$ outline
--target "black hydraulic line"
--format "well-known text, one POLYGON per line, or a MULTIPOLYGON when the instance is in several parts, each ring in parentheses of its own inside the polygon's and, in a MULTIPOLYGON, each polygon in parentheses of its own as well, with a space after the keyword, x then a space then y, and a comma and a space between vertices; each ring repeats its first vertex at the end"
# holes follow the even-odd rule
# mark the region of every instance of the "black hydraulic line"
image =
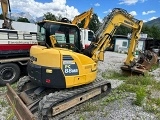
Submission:
POLYGON ((9 12, 11 12, 10 1, 8 0, 8 2, 9 12))

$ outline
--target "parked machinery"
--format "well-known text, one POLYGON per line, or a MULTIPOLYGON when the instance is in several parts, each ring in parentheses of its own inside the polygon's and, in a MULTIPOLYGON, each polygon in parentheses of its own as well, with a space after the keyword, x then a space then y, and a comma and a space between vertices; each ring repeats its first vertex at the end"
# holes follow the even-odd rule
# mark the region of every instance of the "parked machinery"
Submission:
POLYGON ((84 12, 79 15, 75 16, 71 23, 74 24, 78 25, 78 23, 82 22, 84 19, 84 24, 83 28, 79 28, 81 29, 81 38, 82 44, 84 49, 88 47, 90 45, 92 37, 94 36, 94 32, 93 31, 88 29, 89 24, 91 20, 93 12, 93 8, 89 9, 89 10, 84 12))
POLYGON ((4 22, 2 25, 2 29, 0 29, 0 86, 5 86, 7 82, 11 84, 18 80, 21 75, 26 72, 26 66, 29 59, 29 50, 32 45, 34 45, 38 44, 37 39, 37 32, 23 31, 14 30, 14 29, 11 24, 11 20, 7 17, 8 15, 8 11, 12 11, 10 9, 9 0, 1 0, 1 6, 3 17, 4 22))
POLYGON ((93 12, 93 8, 91 8, 91 9, 87 11, 82 13, 79 15, 75 16, 72 22, 72 24, 76 24, 76 25, 82 21, 82 20, 86 20, 85 21, 83 28, 85 29, 88 29, 88 26, 90 21, 92 17, 93 12))
POLYGON ((87 100, 103 93, 108 93, 111 89, 111 83, 106 80, 102 80, 96 79, 97 75, 97 61, 104 61, 104 53, 106 48, 110 46, 110 42, 116 30, 119 25, 125 25, 125 26, 133 29, 131 42, 127 58, 125 62, 127 67, 133 68, 137 64, 130 65, 134 62, 134 50, 136 46, 142 26, 143 22, 134 18, 124 10, 119 8, 115 8, 108 16, 104 22, 105 22, 96 35, 96 37, 98 42, 91 44, 88 48, 81 52, 80 39, 80 29, 75 25, 68 23, 52 21, 43 21, 38 23, 39 28, 38 30, 39 38, 46 41, 46 45, 36 45, 31 47, 30 52, 30 61, 28 65, 28 75, 20 79, 18 83, 18 92, 14 91, 12 87, 8 83, 7 86, 8 89, 7 94, 7 99, 11 105, 18 119, 22 120, 37 119, 48 119, 51 117, 60 117, 68 114, 64 111, 70 110, 77 105, 87 100))

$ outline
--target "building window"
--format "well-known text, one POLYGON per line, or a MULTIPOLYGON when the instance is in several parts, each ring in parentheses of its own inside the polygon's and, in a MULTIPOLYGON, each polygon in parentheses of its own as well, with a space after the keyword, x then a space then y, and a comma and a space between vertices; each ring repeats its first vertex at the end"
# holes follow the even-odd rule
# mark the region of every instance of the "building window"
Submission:
POLYGON ((127 42, 125 41, 123 41, 122 45, 123 47, 127 47, 127 42))

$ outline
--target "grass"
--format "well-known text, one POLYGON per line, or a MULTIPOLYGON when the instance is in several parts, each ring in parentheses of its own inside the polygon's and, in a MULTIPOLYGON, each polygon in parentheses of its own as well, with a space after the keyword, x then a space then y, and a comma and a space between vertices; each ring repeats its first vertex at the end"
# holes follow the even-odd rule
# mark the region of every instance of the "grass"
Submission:
POLYGON ((99 107, 94 104, 88 101, 89 102, 84 103, 84 105, 80 108, 80 112, 90 112, 94 111, 98 109, 98 108, 99 107))
POLYGON ((160 92, 160 82, 154 81, 152 84, 152 89, 159 90, 160 92))
POLYGON ((128 79, 126 80, 126 84, 140 85, 151 85, 153 81, 151 77, 152 76, 144 76, 146 77, 142 76, 132 76, 128 77, 128 79))
POLYGON ((7 90, 6 86, 2 87, 0 87, 0 91, 1 93, 5 93, 7 90))
POLYGON ((5 98, 3 97, 4 98, 0 98, 0 105, 3 107, 7 107, 8 105, 8 104, 5 98))
POLYGON ((121 99, 127 96, 124 96, 124 92, 120 90, 114 90, 114 92, 113 90, 111 94, 110 94, 105 98, 103 100, 101 104, 102 106, 105 105, 105 106, 109 103, 113 101, 121 99))
MULTIPOLYGON (((127 74, 123 74, 113 71, 106 71, 102 73, 102 77, 108 79, 115 79, 122 80, 125 82, 119 86, 116 90, 119 91, 135 93, 136 95, 135 101, 133 102, 135 105, 142 106, 146 111, 155 113, 158 117, 159 119, 160 117, 160 110, 157 108, 160 108, 160 98, 150 98, 151 92, 152 90, 156 90, 160 91, 160 82, 158 82, 154 80, 153 76, 149 75, 150 74, 145 74, 145 76, 134 76, 136 75, 130 76, 125 75, 127 74)), ((120 98, 121 95, 118 95, 120 97, 117 97, 117 94, 115 92, 104 101, 102 102, 105 104, 107 104, 112 101, 117 100, 117 98, 120 98)), ((152 68, 152 70, 154 70, 159 67, 158 65, 154 65, 152 68)))
POLYGON ((159 64, 154 64, 151 69, 151 71, 152 71, 160 67, 159 64))
POLYGON ((15 116, 13 110, 10 108, 8 108, 6 113, 10 113, 5 115, 6 119, 7 120, 13 120, 14 116, 15 116))
MULTIPOLYGON (((4 116, 6 120, 13 120, 14 116, 15 116, 13 110, 12 111, 11 107, 8 107, 8 103, 5 96, 4 95, 1 95, 0 101, 0 105, 1 107, 0 112, 2 112, 2 110, 6 109, 6 112, 2 115, 4 116)), ((5 85, 4 87, 0 87, 0 92, 3 94, 5 94, 7 92, 7 88, 5 85)), ((15 83, 10 86, 14 89, 16 89, 17 85, 17 83, 15 83)))
POLYGON ((82 115, 80 115, 79 120, 86 120, 86 117, 82 115))
POLYGON ((160 98, 155 99, 157 98, 151 98, 152 103, 156 104, 156 105, 160 106, 160 98))
POLYGON ((136 99, 134 103, 139 106, 142 106, 143 102, 147 95, 146 89, 144 87, 140 87, 136 92, 136 99))
MULTIPOLYGON (((4 87, 0 87, 0 92, 2 93, 6 93, 7 89, 7 87, 5 85, 4 87)), ((17 86, 17 83, 15 83, 10 86, 15 90, 17 86)))
POLYGON ((123 74, 123 75, 117 72, 113 71, 104 71, 106 72, 102 72, 102 77, 108 79, 113 79, 126 80, 127 75, 125 74, 123 74))

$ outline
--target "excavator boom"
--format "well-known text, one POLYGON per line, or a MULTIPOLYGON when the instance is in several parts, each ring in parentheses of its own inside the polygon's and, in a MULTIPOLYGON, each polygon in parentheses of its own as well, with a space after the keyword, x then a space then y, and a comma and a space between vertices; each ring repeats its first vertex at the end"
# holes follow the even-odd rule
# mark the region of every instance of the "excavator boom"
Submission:
POLYGON ((134 51, 135 46, 136 48, 137 41, 138 41, 141 30, 143 23, 142 21, 138 20, 137 20, 132 16, 124 10, 119 8, 115 8, 107 17, 105 17, 104 21, 100 27, 96 32, 95 34, 97 41, 98 42, 93 43, 89 49, 91 49, 90 55, 95 61, 99 61, 99 60, 103 61, 103 57, 102 57, 107 47, 109 47, 112 37, 116 31, 117 28, 121 25, 125 26, 132 29, 133 30, 132 34, 133 38, 131 39, 131 43, 130 48, 128 52, 129 55, 128 56, 130 59, 131 61, 134 57, 134 55, 132 54, 134 51))
MULTIPOLYGON (((142 74, 146 71, 144 70, 149 70, 153 64, 155 64, 157 60, 157 58, 155 54, 150 52, 150 58, 148 62, 147 61, 148 58, 147 57, 145 58, 143 57, 143 63, 141 64, 137 64, 137 61, 135 61, 135 55, 134 55, 136 47, 137 46, 140 35, 141 30, 143 25, 143 22, 144 21, 135 19, 131 14, 127 13, 127 11, 123 9, 119 8, 116 8, 112 10, 112 11, 109 15, 105 17, 104 21, 95 34, 97 41, 98 42, 94 42, 83 52, 87 55, 92 58, 95 62, 102 61, 104 60, 104 53, 106 49, 107 48, 109 47, 112 39, 112 37, 116 31, 117 28, 121 25, 125 26, 131 29, 132 29, 132 33, 129 47, 127 57, 124 63, 124 66, 121 67, 122 70, 131 70, 142 74), (137 65, 140 66, 138 65, 142 66, 138 70, 137 65)), ((144 55, 142 56, 147 56, 148 55, 144 55)))
POLYGON ((93 8, 91 8, 91 9, 87 11, 80 14, 81 15, 75 16, 75 17, 72 22, 72 24, 77 24, 81 22, 81 21, 85 19, 85 23, 83 28, 86 29, 87 29, 91 18, 93 13, 93 8))

